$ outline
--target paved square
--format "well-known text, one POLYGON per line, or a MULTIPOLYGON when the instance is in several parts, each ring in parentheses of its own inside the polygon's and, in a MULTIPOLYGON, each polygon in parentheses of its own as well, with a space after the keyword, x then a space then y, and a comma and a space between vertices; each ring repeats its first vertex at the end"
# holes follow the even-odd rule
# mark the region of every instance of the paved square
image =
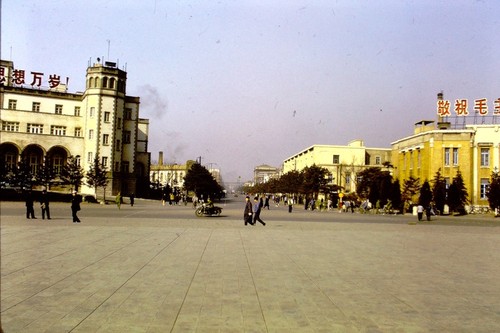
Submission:
POLYGON ((369 216, 331 212, 306 212, 297 208, 291 215, 283 208, 274 208, 261 214, 268 226, 244 226, 241 218, 243 203, 225 204, 223 218, 196 218, 191 207, 163 207, 155 202, 139 201, 135 207, 123 206, 119 211, 116 206, 83 205, 80 215, 82 224, 72 224, 68 203, 51 203, 53 220, 25 220, 23 203, 1 203, 1 321, 5 332, 315 332, 500 332, 500 235, 499 220, 476 225, 446 223, 409 225, 414 216, 369 216))

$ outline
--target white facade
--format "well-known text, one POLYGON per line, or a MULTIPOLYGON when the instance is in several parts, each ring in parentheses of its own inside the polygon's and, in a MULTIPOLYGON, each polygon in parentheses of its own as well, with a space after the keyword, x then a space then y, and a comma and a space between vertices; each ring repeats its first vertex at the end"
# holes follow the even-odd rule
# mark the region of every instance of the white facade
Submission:
POLYGON ((283 174, 293 171, 300 171, 307 167, 316 166, 325 168, 330 172, 331 183, 343 187, 346 192, 355 192, 356 186, 357 173, 362 170, 368 167, 377 166, 382 167, 386 162, 390 162, 391 148, 366 148, 362 140, 353 140, 345 146, 333 145, 313 145, 290 157, 283 162, 283 174))
MULTIPOLYGON (((117 68, 115 63, 96 63, 88 67, 86 77, 86 90, 82 93, 69 93, 59 87, 50 89, 42 86, 30 86, 20 80, 20 70, 16 70, 12 61, 1 61, 1 125, 0 159, 10 168, 23 160, 28 162, 34 175, 47 160, 53 165, 57 174, 70 156, 77 157, 84 172, 88 171, 96 157, 107 167, 109 181, 106 191, 113 195, 119 193, 135 193, 139 196, 144 189, 141 188, 141 180, 148 180, 150 157, 148 151, 148 120, 139 118, 139 97, 126 96, 126 72, 117 68)), ((88 187, 84 179, 79 192, 93 194, 95 190, 88 187)))

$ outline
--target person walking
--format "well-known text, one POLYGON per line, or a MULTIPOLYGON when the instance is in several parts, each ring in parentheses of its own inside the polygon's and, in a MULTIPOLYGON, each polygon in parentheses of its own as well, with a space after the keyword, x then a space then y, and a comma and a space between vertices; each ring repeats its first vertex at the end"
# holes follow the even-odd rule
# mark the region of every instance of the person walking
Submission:
POLYGON ((50 215, 49 202, 48 194, 46 190, 44 189, 42 192, 40 199, 41 211, 42 215, 42 219, 45 219, 45 215, 47 215, 47 219, 49 220, 51 219, 50 215))
POLYGON ((32 192, 32 190, 30 190, 26 192, 25 196, 26 216, 27 219, 36 219, 35 215, 34 214, 34 200, 32 192))
POLYGON ((131 193, 130 196, 130 204, 133 208, 135 197, 134 193, 131 193))
POLYGON ((254 212, 253 223, 251 224, 255 225, 257 221, 261 223, 264 227, 266 224, 260 217, 261 210, 262 208, 261 201, 258 200, 260 199, 256 196, 254 199, 254 209, 253 207, 254 212))
POLYGON ((121 196, 121 192, 118 192, 118 193, 115 198, 116 206, 117 204, 118 209, 121 209, 121 204, 122 200, 121 196))
POLYGON ((252 204, 250 201, 250 197, 248 196, 247 195, 245 199, 246 201, 244 212, 244 225, 251 224, 253 224, 252 219, 253 212, 252 208, 252 204))
POLYGON ((423 217, 424 208, 423 207, 420 203, 417 207, 417 213, 418 221, 421 221, 423 217))
POLYGON ((293 197, 291 197, 288 202, 288 212, 291 213, 292 213, 293 206, 294 202, 293 197))
POLYGON ((77 193, 77 191, 73 191, 72 195, 71 206, 73 221, 73 223, 79 223, 81 222, 77 215, 77 212, 81 210, 80 206, 81 198, 77 193))
POLYGON ((270 207, 269 201, 270 199, 268 194, 265 199, 264 208, 268 207, 267 208, 269 211, 270 207))

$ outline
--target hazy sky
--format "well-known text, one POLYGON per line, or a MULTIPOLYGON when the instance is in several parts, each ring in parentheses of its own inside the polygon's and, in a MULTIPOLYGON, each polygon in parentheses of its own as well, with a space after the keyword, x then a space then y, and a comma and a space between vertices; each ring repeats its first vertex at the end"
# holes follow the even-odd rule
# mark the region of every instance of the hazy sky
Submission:
POLYGON ((84 91, 86 66, 100 57, 117 63, 128 72, 127 94, 141 97, 141 117, 150 119, 149 149, 153 161, 158 161, 158 151, 163 151, 167 163, 180 163, 202 156, 202 163, 220 168, 225 181, 247 180, 252 178, 254 167, 261 164, 280 166, 285 159, 313 144, 345 145, 353 139, 363 139, 367 147, 389 148, 391 142, 413 134, 413 124, 421 119, 436 119, 436 94, 442 90, 446 100, 487 98, 491 109, 493 100, 500 97, 500 0, 337 1, 293 0, 188 1, 164 0, 72 0, 3 0, 1 16, 1 59, 13 60, 16 68, 69 77, 69 92, 84 91))

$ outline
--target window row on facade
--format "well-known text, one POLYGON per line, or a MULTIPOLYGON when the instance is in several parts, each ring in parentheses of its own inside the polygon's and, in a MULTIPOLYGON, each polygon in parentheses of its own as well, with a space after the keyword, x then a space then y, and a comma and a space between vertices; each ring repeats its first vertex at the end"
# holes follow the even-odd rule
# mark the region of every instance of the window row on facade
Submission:
POLYGON ((115 89, 115 88, 120 92, 126 93, 125 92, 125 81, 121 80, 117 80, 113 77, 109 78, 105 76, 101 78, 99 77, 89 77, 87 82, 87 88, 102 88, 115 89))
MULTIPOLYGON (((416 160, 417 168, 421 168, 422 160, 422 156, 421 149, 415 149, 408 152, 403 153, 403 170, 405 170, 408 166, 410 170, 414 168, 415 159, 414 158, 414 154, 416 154, 416 160)), ((459 166, 459 148, 444 148, 444 152, 443 157, 444 157, 443 164, 445 167, 454 166, 454 167, 459 166)), ((490 167, 490 148, 486 147, 480 148, 480 167, 490 167)))

